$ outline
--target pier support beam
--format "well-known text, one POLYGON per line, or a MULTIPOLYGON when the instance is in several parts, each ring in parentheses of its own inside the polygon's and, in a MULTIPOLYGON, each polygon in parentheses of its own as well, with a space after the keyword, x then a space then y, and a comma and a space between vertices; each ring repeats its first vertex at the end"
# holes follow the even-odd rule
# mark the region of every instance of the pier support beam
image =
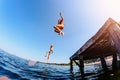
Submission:
POLYGON ((103 70, 106 72, 108 71, 107 65, 105 60, 104 57, 99 58, 101 59, 101 62, 103 70))
POLYGON ((112 70, 115 71, 117 70, 117 53, 114 53, 113 55, 112 66, 112 70))
POLYGON ((73 60, 78 67, 80 67, 80 64, 74 60, 73 60))
POLYGON ((80 56, 79 59, 80 67, 79 65, 80 69, 81 75, 83 78, 85 76, 84 73, 84 63, 83 56, 80 56))
POLYGON ((70 70, 72 73, 73 69, 73 62, 70 58, 70 70))

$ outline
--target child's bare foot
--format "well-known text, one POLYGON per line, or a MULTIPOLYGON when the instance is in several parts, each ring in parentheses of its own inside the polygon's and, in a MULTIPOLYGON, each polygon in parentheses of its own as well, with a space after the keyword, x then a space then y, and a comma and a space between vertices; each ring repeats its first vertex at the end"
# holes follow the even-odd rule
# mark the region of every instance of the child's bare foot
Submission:
POLYGON ((64 32, 61 31, 62 38, 64 36, 64 32))

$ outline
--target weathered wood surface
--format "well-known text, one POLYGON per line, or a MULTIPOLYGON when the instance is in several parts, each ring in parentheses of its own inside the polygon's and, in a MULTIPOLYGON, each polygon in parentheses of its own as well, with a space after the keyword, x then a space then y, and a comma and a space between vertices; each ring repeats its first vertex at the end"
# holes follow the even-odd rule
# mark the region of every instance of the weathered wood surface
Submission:
POLYGON ((114 24, 113 27, 112 26, 109 30, 109 32, 111 36, 112 41, 113 40, 112 42, 115 46, 119 57, 120 59, 120 27, 118 25, 114 24))
MULTIPOLYGON (((113 20, 114 19, 109 18, 98 32, 90 39, 80 48, 77 52, 70 57, 70 59, 77 59, 78 54, 79 55, 86 55, 90 53, 84 53, 87 49, 91 48, 91 46, 97 43, 97 40, 98 42, 100 38, 101 40, 103 36, 107 34, 105 33, 108 33, 110 27, 114 27, 113 24, 119 25, 118 24, 118 23, 113 20), (82 54, 82 53, 83 53, 84 54, 82 54)), ((120 33, 120 32, 119 31, 119 33, 120 33)), ((99 44, 100 44, 100 43, 99 42, 99 44)), ((103 44, 102 43, 102 45, 103 45, 103 44)), ((110 45, 111 45, 111 44, 110 43, 110 45)), ((97 47, 97 46, 96 45, 96 47, 97 47)), ((94 54, 94 56, 95 56, 95 55, 94 54)), ((86 56, 84 56, 84 57, 85 57, 86 56)))

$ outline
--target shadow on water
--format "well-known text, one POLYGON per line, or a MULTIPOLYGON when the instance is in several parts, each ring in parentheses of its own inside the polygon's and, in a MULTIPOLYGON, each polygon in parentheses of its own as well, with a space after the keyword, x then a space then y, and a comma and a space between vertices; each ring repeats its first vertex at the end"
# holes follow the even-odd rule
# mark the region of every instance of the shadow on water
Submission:
POLYGON ((85 72, 84 76, 81 76, 80 72, 73 72, 75 71, 71 72, 70 72, 72 77, 71 80, 120 80, 120 69, 117 70, 113 72, 111 69, 107 71, 107 72, 101 69, 102 70, 99 70, 95 72, 86 72, 88 73, 85 72))
POLYGON ((120 80, 120 69, 116 70, 118 71, 112 72, 114 71, 109 71, 107 72, 101 71, 101 75, 100 73, 97 77, 99 78, 96 80, 120 80))
POLYGON ((73 77, 72 80, 120 80, 120 69, 114 72, 110 71, 106 72, 102 70, 101 70, 97 73, 88 73, 83 76, 81 76, 79 72, 78 74, 79 74, 77 77, 76 74, 72 73, 71 73, 73 77))

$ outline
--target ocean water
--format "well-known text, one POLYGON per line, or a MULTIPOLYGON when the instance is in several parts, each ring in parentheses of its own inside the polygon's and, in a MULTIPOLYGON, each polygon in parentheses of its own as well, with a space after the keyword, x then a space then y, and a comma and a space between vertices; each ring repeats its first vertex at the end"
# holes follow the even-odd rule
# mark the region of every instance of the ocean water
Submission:
MULTIPOLYGON (((9 78, 11 80, 80 80, 81 78, 81 73, 80 75, 79 68, 76 66, 74 66, 74 69, 72 73, 70 71, 70 66, 53 65, 37 62, 31 65, 29 65, 29 61, 18 57, 10 54, 2 50, 0 50, 0 77, 5 76, 9 78)), ((97 65, 93 65, 89 66, 85 66, 85 73, 88 74, 85 78, 88 80, 94 80, 98 78, 97 76, 98 74, 99 69, 101 69, 101 67, 97 65)), ((1 78, 0 80, 2 80, 1 78)))

